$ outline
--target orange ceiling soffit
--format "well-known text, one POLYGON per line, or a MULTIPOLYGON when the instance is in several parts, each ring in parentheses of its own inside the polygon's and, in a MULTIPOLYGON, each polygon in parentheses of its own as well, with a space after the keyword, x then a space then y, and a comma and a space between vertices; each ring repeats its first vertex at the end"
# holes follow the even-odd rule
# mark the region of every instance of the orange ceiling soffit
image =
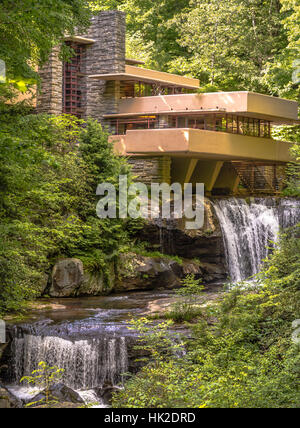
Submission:
POLYGON ((161 72, 155 70, 151 70, 137 67, 129 65, 126 65, 124 73, 98 74, 94 75, 90 75, 89 78, 101 80, 105 80, 112 81, 110 80, 125 81, 138 81, 146 83, 154 84, 158 84, 171 87, 178 87, 195 90, 199 88, 200 80, 187 77, 161 72))

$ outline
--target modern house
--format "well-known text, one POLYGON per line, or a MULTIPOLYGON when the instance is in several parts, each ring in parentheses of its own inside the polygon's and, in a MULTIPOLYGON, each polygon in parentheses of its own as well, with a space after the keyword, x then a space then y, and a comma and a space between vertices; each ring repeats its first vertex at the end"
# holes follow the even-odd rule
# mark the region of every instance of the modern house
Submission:
POLYGON ((88 33, 84 35, 66 37, 65 42, 73 48, 76 54, 70 63, 63 64, 58 57, 59 48, 53 51, 48 63, 40 72, 42 80, 42 92, 38 96, 37 105, 38 111, 54 114, 68 113, 84 118, 89 116, 98 120, 110 130, 116 153, 128 156, 134 172, 144 183, 157 182, 204 183, 208 194, 266 193, 275 194, 282 186, 285 166, 290 160, 290 143, 272 140, 271 129, 272 125, 298 123, 298 103, 291 101, 250 92, 233 92, 197 93, 200 84, 197 79, 146 69, 141 61, 125 58, 125 14, 118 11, 104 11, 93 18, 88 33))

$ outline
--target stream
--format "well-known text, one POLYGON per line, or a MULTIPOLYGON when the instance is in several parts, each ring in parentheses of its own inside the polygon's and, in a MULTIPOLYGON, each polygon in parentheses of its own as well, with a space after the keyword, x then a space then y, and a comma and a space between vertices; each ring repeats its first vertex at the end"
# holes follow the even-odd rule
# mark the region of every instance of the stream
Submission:
MULTIPOLYGON (((114 294, 109 296, 68 299, 40 299, 35 308, 31 310, 26 321, 8 325, 9 344, 2 357, 0 368, 0 380, 12 394, 25 402, 29 401, 37 391, 20 384, 20 379, 31 374, 41 360, 65 370, 61 382, 78 392, 86 404, 97 402, 99 407, 106 407, 110 400, 105 400, 100 393, 108 388, 121 388, 126 373, 136 373, 142 365, 137 360, 138 354, 135 348, 138 336, 137 332, 129 328, 129 320, 162 311, 175 300, 174 292, 161 290, 145 292, 129 292, 125 294, 114 294)), ((244 280, 259 272, 262 262, 272 251, 280 229, 297 224, 300 220, 300 201, 295 199, 253 198, 249 201, 242 199, 229 198, 212 201, 222 232, 229 277, 234 282, 244 280)), ((208 300, 217 298, 223 288, 219 284, 210 286, 206 294, 208 300)), ((186 333, 186 328, 176 329, 173 334, 186 333)))
POLYGON ((134 347, 137 342, 137 332, 128 328, 130 319, 144 316, 161 310, 167 305, 174 301, 174 293, 168 292, 140 292, 102 297, 93 297, 77 299, 42 299, 38 301, 38 307, 30 312, 28 320, 8 326, 8 330, 11 341, 2 360, 1 380, 7 389, 15 396, 25 402, 30 401, 38 391, 19 383, 21 377, 30 375, 36 369, 39 362, 44 361, 53 366, 57 366, 65 370, 61 382, 79 393, 86 404, 98 402, 100 407, 108 405, 101 398, 101 390, 111 387, 121 387, 124 377, 124 373, 137 371, 141 365, 136 361, 137 355, 134 347))

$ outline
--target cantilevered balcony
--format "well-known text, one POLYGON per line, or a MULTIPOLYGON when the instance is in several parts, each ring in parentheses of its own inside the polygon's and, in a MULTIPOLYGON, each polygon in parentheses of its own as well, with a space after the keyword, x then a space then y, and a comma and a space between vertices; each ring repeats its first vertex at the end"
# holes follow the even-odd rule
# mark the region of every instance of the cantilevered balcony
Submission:
POLYGON ((118 114, 106 115, 106 119, 110 122, 111 128, 116 135, 111 137, 115 144, 116 151, 121 154, 137 156, 148 155, 167 155, 173 157, 188 157, 196 159, 205 159, 255 161, 278 163, 285 163, 291 161, 290 150, 291 144, 271 139, 271 124, 291 124, 298 123, 298 106, 296 102, 248 92, 221 93, 175 95, 137 98, 121 100, 118 114))
POLYGON ((223 132, 216 132, 204 130, 185 128, 187 129, 161 129, 139 130, 127 131, 126 135, 111 136, 111 140, 115 146, 115 150, 119 155, 136 156, 152 155, 150 156, 165 155, 173 157, 186 157, 198 159, 233 160, 262 161, 274 163, 285 163, 292 160, 290 153, 291 144, 284 142, 265 138, 240 135, 223 132))

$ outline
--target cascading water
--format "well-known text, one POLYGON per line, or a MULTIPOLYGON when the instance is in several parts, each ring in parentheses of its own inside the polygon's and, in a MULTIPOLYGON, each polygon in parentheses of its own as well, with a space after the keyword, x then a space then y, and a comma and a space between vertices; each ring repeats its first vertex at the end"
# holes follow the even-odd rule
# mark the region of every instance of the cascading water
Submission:
POLYGON ((229 198, 231 199, 217 200, 213 203, 222 230, 227 262, 230 278, 234 282, 244 280, 258 273, 261 267, 263 261, 269 254, 278 238, 278 234, 281 228, 292 227, 300 221, 300 201, 293 199, 254 198, 248 203, 243 199, 229 198))
POLYGON ((25 334, 23 337, 15 337, 12 342, 11 346, 12 364, 12 381, 18 383, 23 376, 30 375, 37 367, 39 362, 43 361, 52 366, 57 366, 65 370, 62 381, 68 386, 74 389, 89 389, 102 387, 106 384, 112 385, 116 385, 122 381, 122 375, 128 371, 128 362, 126 341, 126 337, 102 337, 84 340, 71 341, 55 336, 48 336, 44 337, 25 334))

